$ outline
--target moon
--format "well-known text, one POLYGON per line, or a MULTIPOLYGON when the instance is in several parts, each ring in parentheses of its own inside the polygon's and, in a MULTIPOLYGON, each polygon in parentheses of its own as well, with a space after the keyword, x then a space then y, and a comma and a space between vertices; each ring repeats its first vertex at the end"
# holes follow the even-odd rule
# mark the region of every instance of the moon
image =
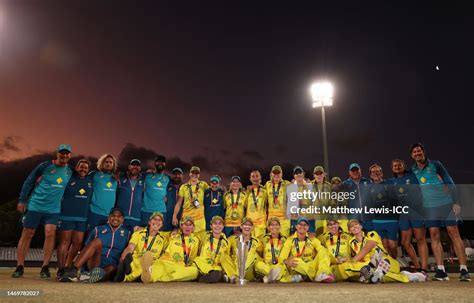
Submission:
POLYGON ((440 70, 440 69, 438 65, 434 68, 438 71, 440 70))

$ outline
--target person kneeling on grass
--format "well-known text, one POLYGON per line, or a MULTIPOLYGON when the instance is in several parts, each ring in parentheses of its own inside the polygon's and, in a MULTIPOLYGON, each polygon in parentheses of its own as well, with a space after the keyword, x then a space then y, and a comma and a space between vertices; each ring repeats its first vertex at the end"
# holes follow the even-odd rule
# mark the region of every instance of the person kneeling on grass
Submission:
POLYGON ((168 245, 163 254, 158 260, 154 261, 152 255, 145 253, 141 259, 141 270, 142 268, 141 280, 143 283, 158 282, 167 282, 190 281, 196 280, 199 274, 197 267, 192 266, 195 259, 197 257, 200 245, 200 239, 193 233, 194 229, 194 219, 189 216, 184 216, 181 220, 181 230, 175 235, 170 237, 168 245))
POLYGON ((224 219, 220 216, 213 216, 210 223, 211 230, 204 235, 201 240, 200 255, 194 260, 194 264, 198 269, 201 275, 198 282, 205 283, 215 283, 223 281, 224 274, 224 270, 221 263, 221 255, 228 254, 229 248, 229 243, 223 231, 224 229, 224 219))
POLYGON ((131 282, 139 279, 142 273, 141 262, 141 258, 148 258, 154 261, 159 258, 166 247, 168 242, 169 234, 170 233, 158 231, 163 227, 163 214, 159 212, 154 212, 149 218, 147 227, 134 232, 127 247, 123 252, 121 256, 117 274, 114 280, 116 282, 131 282))
POLYGON ((295 234, 289 237, 285 243, 279 258, 286 265, 289 272, 292 277, 289 282, 313 281, 318 282, 329 283, 334 282, 334 277, 331 272, 330 263, 330 259, 327 250, 321 244, 317 238, 311 238, 308 236, 309 224, 310 224, 309 220, 303 217, 299 217, 296 223, 296 230, 295 234))
POLYGON ((119 208, 112 208, 108 217, 108 223, 94 228, 91 232, 86 242, 86 246, 82 249, 78 257, 71 267, 67 269, 63 275, 59 279, 60 282, 68 282, 77 281, 78 272, 85 264, 90 271, 90 278, 83 280, 92 283, 99 282, 113 279, 116 273, 118 261, 129 240, 130 235, 130 231, 123 227, 124 216, 123 211, 119 208))
POLYGON ((348 223, 348 229, 353 236, 349 241, 352 252, 352 258, 342 258, 338 259, 339 265, 334 266, 333 270, 338 281, 345 280, 358 280, 365 283, 394 282, 401 282, 405 283, 412 282, 422 282, 426 281, 426 276, 419 272, 415 273, 404 271, 400 272, 400 266, 398 262, 390 256, 384 248, 380 237, 374 230, 366 234, 362 231, 362 227, 359 221, 355 219, 351 219, 348 223))

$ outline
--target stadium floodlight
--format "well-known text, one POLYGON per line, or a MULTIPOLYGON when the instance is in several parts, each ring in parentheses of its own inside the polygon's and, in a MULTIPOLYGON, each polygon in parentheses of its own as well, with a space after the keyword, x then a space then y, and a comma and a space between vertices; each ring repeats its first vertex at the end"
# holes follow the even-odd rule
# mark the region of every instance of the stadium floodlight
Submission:
POLYGON ((310 90, 313 102, 313 108, 319 107, 321 108, 322 120, 323 145, 324 166, 329 179, 329 168, 328 153, 327 140, 325 112, 324 108, 328 106, 332 106, 333 102, 333 98, 334 92, 333 85, 329 82, 316 82, 311 85, 310 90))

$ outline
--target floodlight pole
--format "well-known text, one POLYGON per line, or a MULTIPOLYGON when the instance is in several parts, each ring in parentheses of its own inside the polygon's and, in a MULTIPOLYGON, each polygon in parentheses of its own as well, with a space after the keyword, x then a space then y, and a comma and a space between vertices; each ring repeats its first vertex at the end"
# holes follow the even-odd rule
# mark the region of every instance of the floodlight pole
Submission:
POLYGON ((322 121, 323 143, 323 151, 324 163, 324 167, 326 171, 327 176, 329 177, 329 165, 328 154, 327 135, 326 128, 325 109, 324 105, 323 103, 321 107, 322 121))

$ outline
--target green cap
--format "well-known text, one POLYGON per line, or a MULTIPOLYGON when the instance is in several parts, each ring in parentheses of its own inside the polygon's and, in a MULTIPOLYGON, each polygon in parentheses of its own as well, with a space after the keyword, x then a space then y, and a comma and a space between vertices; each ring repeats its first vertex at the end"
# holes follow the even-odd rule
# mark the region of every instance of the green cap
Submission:
POLYGON ((280 221, 278 217, 272 217, 268 219, 267 222, 267 226, 271 226, 269 225, 273 222, 277 222, 280 226, 281 225, 280 221))
POLYGON ((320 172, 325 173, 324 167, 322 166, 315 166, 313 170, 313 174, 317 173, 315 172, 320 172))
POLYGON ((220 183, 221 181, 220 177, 216 175, 215 175, 211 177, 210 180, 211 184, 213 182, 220 183))
POLYGON ((231 178, 231 182, 235 180, 239 181, 240 182, 241 182, 241 178, 238 176, 232 176, 231 178))
POLYGON ((180 225, 182 225, 186 222, 189 221, 194 224, 194 219, 192 217, 188 216, 185 216, 181 218, 180 225))
POLYGON ((341 178, 340 178, 336 176, 337 177, 333 177, 331 180, 331 184, 332 183, 336 181, 342 182, 341 178))
POLYGON ((253 226, 254 225, 252 220, 249 218, 246 217, 242 219, 241 224, 242 225, 247 224, 245 223, 249 223, 253 226))
POLYGON ((200 168, 197 166, 192 166, 190 170, 191 174, 192 172, 196 172, 200 173, 200 168))
POLYGON ((67 144, 60 144, 57 149, 57 152, 64 151, 68 151, 69 153, 72 152, 72 148, 71 145, 67 144))
POLYGON ((162 213, 160 212, 154 212, 150 215, 149 220, 150 220, 154 218, 155 216, 159 216, 160 217, 162 221, 164 221, 164 217, 162 213))
POLYGON ((183 174, 183 170, 181 168, 177 167, 173 169, 172 172, 172 173, 176 173, 177 172, 181 174, 183 174))
POLYGON ((299 172, 303 172, 304 174, 304 171, 302 167, 300 166, 295 166, 293 170, 293 174, 297 174, 299 172))
POLYGON ((350 163, 349 170, 352 170, 354 168, 361 169, 360 165, 357 163, 352 163, 351 165, 350 163))
POLYGON ((282 169, 281 166, 277 165, 276 165, 272 167, 271 172, 277 172, 282 173, 282 169))
POLYGON ((310 224, 308 219, 304 217, 299 217, 297 220, 296 224, 298 224, 302 222, 304 222, 308 225, 310 224))
POLYGON ((215 215, 217 216, 213 216, 211 220, 211 224, 215 223, 215 222, 220 220, 224 225, 224 220, 221 216, 215 215))

